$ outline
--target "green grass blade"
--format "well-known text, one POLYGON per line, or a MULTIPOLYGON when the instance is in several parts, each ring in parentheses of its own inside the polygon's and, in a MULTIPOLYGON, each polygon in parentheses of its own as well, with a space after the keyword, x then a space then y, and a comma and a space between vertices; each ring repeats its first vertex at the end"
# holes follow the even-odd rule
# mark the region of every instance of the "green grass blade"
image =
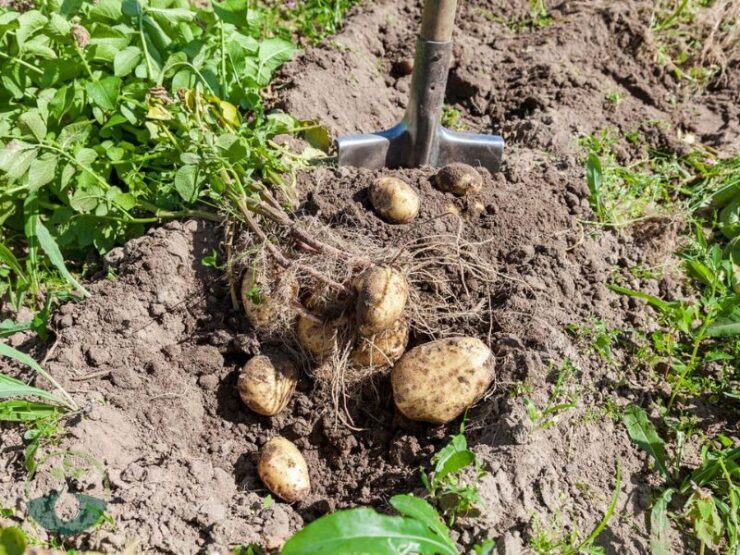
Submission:
POLYGON ((670 303, 652 295, 650 295, 641 291, 634 290, 610 283, 607 287, 612 290, 618 293, 645 300, 652 306, 665 313, 669 312, 678 305, 674 302, 670 303))
POLYGON ((7 246, 0 242, 0 261, 4 262, 7 266, 17 274, 23 281, 27 281, 26 276, 20 264, 15 256, 12 252, 7 246))
POLYGON ((666 464, 667 457, 664 442, 658 434, 654 426, 643 409, 636 405, 631 404, 624 409, 623 420, 631 440, 644 450, 651 455, 655 462, 658 470, 664 478, 668 478, 668 470, 666 464))
POLYGON ((90 293, 76 280, 68 270, 64 262, 64 259, 59 247, 47 228, 43 224, 39 219, 36 223, 36 233, 38 240, 40 246, 51 262, 63 276, 67 282, 80 292, 84 297, 89 297, 90 293))
POLYGON ((31 386, 4 374, 0 374, 0 398, 11 398, 33 396, 45 399, 57 403, 62 404, 60 400, 51 392, 31 386))
POLYGON ((66 400, 64 404, 69 408, 73 410, 77 410, 77 406, 73 400, 69 395, 53 377, 47 372, 31 357, 5 344, 0 344, 0 356, 6 356, 24 364, 30 367, 46 379, 63 395, 66 400))
POLYGON ((663 491, 651 510, 650 517, 650 543, 651 555, 670 555, 671 551, 671 546, 667 536, 670 525, 667 513, 667 509, 675 490, 670 488, 663 491))
POLYGON ((45 403, 20 399, 13 399, 0 402, 0 421, 17 422, 30 422, 58 415, 60 411, 58 406, 45 403))
POLYGON ((597 155, 593 152, 589 154, 586 163, 586 174, 587 182, 590 193, 590 198, 592 206, 597 215, 598 219, 603 222, 605 219, 605 212, 602 195, 603 171, 601 161, 597 155))
POLYGON ((616 463, 616 470, 615 485, 609 505, 602 519, 589 535, 578 547, 575 551, 575 553, 580 553, 582 549, 586 548, 591 546, 604 529, 614 514, 621 491, 621 468, 618 460, 616 463))

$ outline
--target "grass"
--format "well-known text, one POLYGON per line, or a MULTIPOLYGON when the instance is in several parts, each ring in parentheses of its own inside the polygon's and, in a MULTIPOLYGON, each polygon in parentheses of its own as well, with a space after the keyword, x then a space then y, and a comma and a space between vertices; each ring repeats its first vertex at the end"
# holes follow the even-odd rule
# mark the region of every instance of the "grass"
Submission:
POLYGON ((524 405, 531 424, 531 433, 550 428, 556 424, 559 415, 578 406, 579 393, 568 387, 569 383, 578 371, 569 358, 558 366, 555 382, 546 402, 542 408, 538 407, 528 397, 523 397, 522 401, 524 405))
MULTIPOLYGON (((591 224, 620 229, 656 216, 683 221, 687 232, 682 249, 676 254, 681 263, 689 293, 688 297, 669 301, 620 284, 619 273, 609 287, 615 292, 642 300, 653 309, 653 330, 611 330, 598 321, 569 328, 590 350, 609 362, 615 345, 628 348, 628 362, 641 376, 652 369, 652 379, 668 386, 668 395, 656 397, 660 425, 665 431, 665 440, 642 407, 631 405, 624 412, 625 427, 633 441, 653 458, 655 470, 665 482, 658 492, 651 511, 651 550, 654 555, 671 552, 666 534, 670 523, 669 502, 682 506, 674 519, 696 539, 699 554, 708 547, 734 554, 740 547, 737 524, 740 501, 740 452, 720 427, 706 433, 697 427, 698 418, 691 415, 698 403, 714 405, 715 410, 728 410, 737 405, 740 376, 740 248, 740 157, 720 159, 701 149, 682 157, 651 151, 647 158, 625 166, 618 164, 613 153, 614 141, 607 132, 581 141, 586 148, 586 171, 593 210, 598 218, 591 224), (683 459, 687 442, 701 443, 701 462, 689 469, 683 459)), ((645 280, 660 278, 652 269, 632 268, 627 271, 645 280)))
POLYGON ((476 11, 483 17, 489 21, 504 25, 514 32, 521 32, 527 30, 535 30, 546 26, 552 23, 553 19, 546 4, 545 0, 529 0, 529 12, 527 16, 520 18, 513 17, 508 19, 498 15, 491 11, 485 8, 476 8, 476 11))

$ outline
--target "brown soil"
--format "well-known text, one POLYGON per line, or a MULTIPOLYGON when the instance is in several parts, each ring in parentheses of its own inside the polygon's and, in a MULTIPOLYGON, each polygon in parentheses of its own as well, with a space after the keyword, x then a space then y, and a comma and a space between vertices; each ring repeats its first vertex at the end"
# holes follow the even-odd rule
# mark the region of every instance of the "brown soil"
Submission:
MULTIPOLYGON (((540 29, 515 33, 485 17, 490 12, 506 18, 525 14, 527 2, 462 2, 447 99, 461 111, 470 130, 503 133, 508 145, 503 172, 486 177, 481 195, 461 200, 433 188, 430 169, 386 171, 407 181, 422 195, 422 212, 413 224, 393 226, 383 222, 369 210, 366 188, 376 174, 364 170, 319 168, 301 175, 299 216, 329 225, 339 233, 370 237, 391 252, 413 239, 461 233, 497 271, 492 289, 475 285, 457 292, 465 303, 482 299, 492 307, 486 319, 458 322, 457 332, 487 339, 497 358, 497 383, 489 395, 471 411, 467 434, 487 473, 481 480, 481 516, 459 520, 455 536, 464 550, 480 539, 497 538, 500 553, 520 553, 531 535, 533 514, 546 523, 558 514, 566 527, 589 531, 602 516, 614 486, 615 461, 621 461, 622 488, 616 514, 598 540, 608 553, 644 553, 649 550, 644 510, 650 505, 652 484, 645 456, 633 447, 620 424, 600 409, 610 400, 619 406, 661 394, 645 379, 609 366, 578 348, 564 326, 601 317, 610 327, 645 323, 645 308, 606 289, 611 271, 638 263, 669 264, 679 229, 666 225, 619 234, 584 228, 578 221, 592 219, 576 137, 611 126, 618 135, 638 129, 650 145, 679 152, 686 149, 676 132, 690 133, 724 153, 737 152, 740 143, 738 65, 729 66, 724 87, 675 104, 670 101, 681 87, 652 62, 647 30, 650 2, 563 2, 552 8, 555 23, 540 29), (568 357, 578 370, 567 387, 578 394, 578 407, 559 416, 556 426, 533 432, 520 398, 511 395, 515 383, 527 382, 534 404, 544 406, 552 386, 554 368, 568 357), (604 95, 618 89, 625 97, 617 107, 607 104, 604 95)), ((419 469, 460 423, 438 428, 404 421, 394 411, 386 372, 367 378, 346 402, 356 431, 344 426, 307 371, 286 411, 271 419, 253 414, 241 403, 234 387, 239 368, 250 356, 268 347, 250 328, 240 310, 232 309, 224 277, 200 262, 221 240, 221 230, 204 222, 166 224, 105 257, 118 277, 89 284, 91 299, 62 307, 54 317, 55 339, 36 353, 85 410, 68 423, 64 445, 89 453, 104 465, 112 479, 109 512, 117 522, 77 537, 71 544, 112 552, 135 541, 149 552, 178 554, 225 550, 231 544, 255 542, 274 549, 306 521, 338 508, 368 503, 383 509, 392 493, 420 490, 419 469), (277 433, 293 440, 307 457, 313 488, 310 498, 296 505, 262 503, 267 493, 255 474, 257 449, 277 433)), ((285 69, 280 97, 284 108, 299 117, 324 122, 334 135, 385 128, 401 117, 411 78, 398 75, 399 62, 411 58, 420 11, 416 2, 380 2, 359 8, 340 35, 305 53, 285 69)), ((0 505, 24 510, 22 440, 16 427, 0 427, 0 505)), ((680 284, 669 275, 660 285, 634 278, 631 286, 666 295, 681 295, 680 284)), ((642 155, 639 148, 621 142, 623 161, 642 155)), ((694 547, 675 536, 674 552, 692 553, 694 547)), ((429 339, 417 331, 411 343, 429 339)))

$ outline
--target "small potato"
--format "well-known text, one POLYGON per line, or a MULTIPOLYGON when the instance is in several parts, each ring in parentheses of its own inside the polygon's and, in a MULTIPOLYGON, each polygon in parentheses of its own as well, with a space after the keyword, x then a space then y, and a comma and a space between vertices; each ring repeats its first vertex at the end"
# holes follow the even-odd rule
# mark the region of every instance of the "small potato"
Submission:
POLYGON ((400 179, 392 177, 380 177, 370 186, 369 193, 370 201, 376 213, 383 219, 391 223, 407 223, 416 218, 419 212, 420 202, 418 194, 410 186, 400 179))
POLYGON ((256 330, 265 332, 275 328, 284 318, 286 311, 286 300, 293 300, 297 298, 299 288, 298 283, 294 276, 286 277, 276 273, 270 276, 271 283, 262 283, 265 279, 259 279, 252 270, 247 270, 242 278, 241 291, 241 298, 247 319, 256 330))
POLYGON ((453 163, 442 168, 433 178, 433 182, 436 188, 444 192, 448 192, 458 196, 464 196, 468 194, 475 194, 480 192, 482 188, 483 182, 481 175, 472 167, 466 164, 460 163, 453 163))
POLYGON ((403 315, 408 297, 408 285, 404 276, 398 270, 388 267, 373 266, 364 271, 355 282, 355 287, 357 294, 356 314, 360 334, 367 337, 388 329, 403 315))
POLYGON ((282 437, 278 436, 269 440, 260 451, 258 465, 258 475, 267 488, 273 493, 285 501, 292 502, 304 499, 310 492, 310 481, 307 464, 302 454, 292 442, 282 437))
POLYGON ((272 416, 280 412, 286 407, 292 396, 298 380, 298 372, 290 358, 282 353, 269 353, 251 358, 244 366, 238 378, 237 386, 240 397, 250 409, 259 414, 267 416, 272 416))
POLYGON ((416 347, 407 352, 394 366, 391 373, 392 389, 396 406, 403 415, 412 420, 441 424, 449 422, 457 417, 482 396, 494 378, 494 358, 490 349, 480 339, 469 337, 460 337, 433 341, 416 347))
POLYGON ((312 355, 318 359, 324 358, 330 355, 336 349, 338 341, 339 322, 336 320, 330 320, 322 322, 315 321, 305 315, 299 315, 296 325, 296 333, 299 344, 312 355))
POLYGON ((371 337, 360 337, 350 355, 351 362, 356 367, 369 367, 384 368, 390 366, 402 356, 408 342, 408 323, 404 317, 395 322, 390 328, 371 337))

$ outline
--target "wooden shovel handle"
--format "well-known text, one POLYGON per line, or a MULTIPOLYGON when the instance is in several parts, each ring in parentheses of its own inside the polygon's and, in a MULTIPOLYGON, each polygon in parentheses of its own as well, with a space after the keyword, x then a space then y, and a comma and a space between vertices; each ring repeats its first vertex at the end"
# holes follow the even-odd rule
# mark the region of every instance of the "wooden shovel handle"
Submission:
POLYGON ((424 5, 420 35, 422 39, 432 41, 446 42, 451 40, 453 31, 457 0, 426 0, 424 5))

